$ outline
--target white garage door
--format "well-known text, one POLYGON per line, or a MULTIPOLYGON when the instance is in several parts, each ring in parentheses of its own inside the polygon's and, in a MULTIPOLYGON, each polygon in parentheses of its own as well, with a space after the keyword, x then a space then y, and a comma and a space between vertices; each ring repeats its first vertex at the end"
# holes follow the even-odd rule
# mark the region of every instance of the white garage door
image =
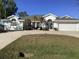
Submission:
POLYGON ((77 27, 76 24, 59 24, 59 30, 62 31, 77 31, 77 27))

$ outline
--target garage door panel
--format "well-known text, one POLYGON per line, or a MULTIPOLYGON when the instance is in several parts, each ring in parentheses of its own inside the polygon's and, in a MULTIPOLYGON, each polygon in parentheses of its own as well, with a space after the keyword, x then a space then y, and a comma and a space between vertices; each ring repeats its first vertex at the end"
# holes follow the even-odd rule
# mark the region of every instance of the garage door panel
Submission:
POLYGON ((76 24, 59 24, 59 30, 66 31, 76 31, 76 24))

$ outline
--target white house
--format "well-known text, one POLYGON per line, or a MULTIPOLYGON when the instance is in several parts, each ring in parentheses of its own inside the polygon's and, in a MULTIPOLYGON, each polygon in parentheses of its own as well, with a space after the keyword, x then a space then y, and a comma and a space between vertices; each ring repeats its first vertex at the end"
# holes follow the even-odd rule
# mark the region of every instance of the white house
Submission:
POLYGON ((51 21, 55 21, 55 20, 57 16, 51 13, 47 14, 43 16, 46 22, 47 21, 50 19, 51 21))
POLYGON ((43 16, 45 21, 50 21, 50 19, 52 24, 48 26, 50 27, 51 26, 53 27, 48 29, 54 29, 55 28, 59 30, 60 31, 79 31, 79 19, 76 19, 69 16, 58 17, 53 14, 49 13, 50 14, 47 14, 43 16))
POLYGON ((4 30, 23 30, 23 21, 22 23, 20 19, 19 21, 19 17, 14 15, 10 15, 12 16, 7 17, 7 19, 2 19, 1 22, 2 22, 4 26, 4 30))

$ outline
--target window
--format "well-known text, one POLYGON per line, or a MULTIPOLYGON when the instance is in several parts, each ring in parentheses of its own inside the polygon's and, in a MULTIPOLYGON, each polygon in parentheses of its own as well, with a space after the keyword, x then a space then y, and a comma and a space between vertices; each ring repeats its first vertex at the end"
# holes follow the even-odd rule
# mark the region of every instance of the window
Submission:
POLYGON ((16 19, 12 19, 12 21, 16 21, 16 19))

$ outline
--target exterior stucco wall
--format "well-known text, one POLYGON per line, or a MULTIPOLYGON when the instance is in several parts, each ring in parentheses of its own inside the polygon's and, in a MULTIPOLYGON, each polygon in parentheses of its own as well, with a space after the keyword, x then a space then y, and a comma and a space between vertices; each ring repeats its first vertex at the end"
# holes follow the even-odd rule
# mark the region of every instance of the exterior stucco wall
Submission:
POLYGON ((46 22, 47 21, 49 20, 49 19, 53 21, 55 21, 56 17, 52 16, 48 16, 44 18, 46 22))
POLYGON ((76 28, 77 26, 77 31, 79 31, 79 23, 77 23, 76 28))
POLYGON ((58 28, 58 23, 55 23, 53 24, 54 28, 58 28))

